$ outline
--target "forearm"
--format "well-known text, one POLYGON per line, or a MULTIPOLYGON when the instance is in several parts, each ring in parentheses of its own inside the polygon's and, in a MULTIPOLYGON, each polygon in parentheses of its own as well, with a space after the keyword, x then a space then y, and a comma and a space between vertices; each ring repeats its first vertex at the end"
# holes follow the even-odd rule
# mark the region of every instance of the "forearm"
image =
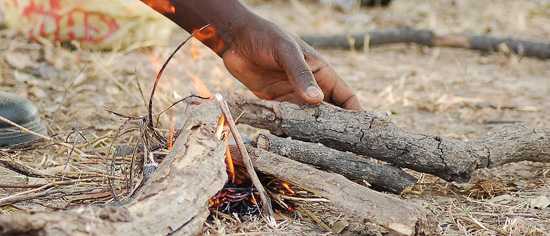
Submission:
POLYGON ((234 34, 240 30, 239 28, 245 25, 247 21, 258 17, 249 10, 238 0, 142 0, 142 1, 167 17, 187 31, 191 33, 207 25, 212 26, 208 29, 204 30, 204 33, 199 34, 198 38, 209 47, 219 54, 232 42, 234 34))

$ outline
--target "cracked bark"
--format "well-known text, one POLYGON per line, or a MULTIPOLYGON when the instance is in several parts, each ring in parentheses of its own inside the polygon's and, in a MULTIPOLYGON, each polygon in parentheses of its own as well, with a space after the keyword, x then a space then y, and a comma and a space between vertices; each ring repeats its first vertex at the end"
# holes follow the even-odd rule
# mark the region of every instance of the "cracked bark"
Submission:
POLYGON ((312 165, 324 170, 340 174, 349 179, 360 183, 364 181, 371 185, 374 189, 386 191, 397 194, 401 193, 406 189, 415 185, 417 181, 417 179, 399 168, 370 158, 362 157, 352 153, 339 151, 327 147, 320 144, 304 142, 296 140, 282 138, 269 134, 259 134, 256 141, 258 147, 271 152, 299 162, 312 165))
POLYGON ((250 154, 253 159, 256 170, 293 184, 309 191, 321 197, 328 199, 334 205, 348 214, 365 221, 374 223, 384 227, 396 235, 438 235, 437 224, 432 215, 421 207, 413 203, 404 201, 393 196, 371 190, 347 179, 343 176, 318 170, 309 165, 303 164, 261 149, 250 146, 248 148, 250 154))
POLYGON ((31 214, 5 215, 0 216, 0 235, 150 235, 199 235, 202 231, 204 222, 209 214, 208 207, 208 199, 222 188, 227 179, 224 160, 225 145, 214 136, 219 111, 216 104, 210 101, 195 108, 190 115, 180 111, 178 120, 183 128, 175 143, 174 148, 131 200, 122 206, 93 206, 58 212, 43 212, 31 214))
POLYGON ((412 133, 397 127, 387 116, 364 111, 347 111, 327 104, 323 104, 317 107, 296 105, 288 103, 273 102, 233 95, 231 99, 232 110, 236 115, 243 114, 239 122, 266 129, 279 136, 289 136, 295 139, 310 142, 321 143, 328 147, 342 151, 347 151, 381 160, 396 166, 408 168, 421 172, 436 175, 448 181, 456 181, 463 182, 469 180, 474 170, 481 168, 489 168, 513 162, 525 161, 550 162, 550 129, 534 129, 519 125, 505 128, 477 140, 468 142, 429 135, 412 133))

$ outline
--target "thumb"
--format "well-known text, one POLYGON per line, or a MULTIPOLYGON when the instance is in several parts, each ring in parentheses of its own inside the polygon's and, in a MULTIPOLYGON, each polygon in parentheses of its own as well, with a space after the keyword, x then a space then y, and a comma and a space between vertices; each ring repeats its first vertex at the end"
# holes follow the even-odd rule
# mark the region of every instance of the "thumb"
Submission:
POLYGON ((312 72, 306 62, 302 51, 297 44, 289 43, 285 43, 285 45, 278 48, 276 53, 279 65, 284 69, 290 82, 294 87, 295 92, 308 104, 318 104, 322 102, 324 98, 324 94, 318 85, 312 72))

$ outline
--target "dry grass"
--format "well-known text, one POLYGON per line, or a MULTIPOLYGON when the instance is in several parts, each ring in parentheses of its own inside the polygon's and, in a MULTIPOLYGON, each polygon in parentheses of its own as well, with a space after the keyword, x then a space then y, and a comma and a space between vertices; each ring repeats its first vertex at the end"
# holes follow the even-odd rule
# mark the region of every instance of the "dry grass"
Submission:
MULTIPOLYGON (((85 204, 98 204, 113 201, 108 179, 113 180, 116 193, 126 193, 131 153, 116 160, 114 173, 110 173, 112 144, 119 127, 126 120, 112 114, 105 109, 136 116, 146 114, 145 100, 139 91, 139 87, 148 94, 156 71, 173 47, 157 47, 124 52, 95 52, 31 43, 7 30, 0 30, 0 88, 28 97, 35 102, 48 126, 49 135, 56 141, 73 145, 86 154, 80 154, 69 148, 44 142, 25 150, 0 150, 0 158, 16 161, 48 175, 44 178, 28 177, 0 168, 3 184, 11 184, 11 188, 0 188, 0 198, 49 185, 36 191, 44 196, 0 208, 0 214, 31 210, 59 209, 85 204), (32 188, 13 188, 25 184, 32 188), (61 179, 74 182, 60 184, 61 179)), ((462 50, 393 46, 353 52, 333 51, 323 52, 346 81, 356 88, 361 100, 368 109, 390 112, 398 125, 408 129, 466 140, 481 136, 505 123, 522 122, 534 127, 550 127, 550 103, 548 99, 550 92, 550 62, 503 55, 484 55, 462 50)), ((341 12, 314 4, 310 1, 250 1, 255 10, 295 33, 330 32, 358 32, 376 28, 409 26, 433 29, 438 32, 473 32, 542 40, 550 38, 550 2, 542 0, 516 1, 474 1, 432 0, 412 1, 398 0, 390 8, 341 12)), ((550 229, 550 209, 533 209, 530 205, 531 200, 541 196, 550 196, 548 173, 550 166, 545 164, 519 163, 491 170, 481 170, 471 183, 456 186, 423 174, 418 189, 404 196, 413 201, 421 201, 439 217, 441 226, 447 235, 545 235, 550 229)), ((194 92, 189 84, 191 75, 204 79, 211 90, 243 89, 225 70, 220 60, 197 42, 192 42, 178 54, 165 75, 155 103, 157 111, 194 92)), ((210 234, 255 235, 248 232, 274 232, 278 234, 327 234, 312 217, 299 213, 283 219, 280 229, 270 229, 256 219, 244 219, 231 216, 216 216, 205 229, 210 234)), ((315 203, 303 206, 331 227, 345 223, 350 234, 372 234, 368 227, 354 219, 349 219, 327 204, 315 203)), ((118 137, 115 144, 126 144, 130 150, 140 139, 137 132, 118 137)), ((170 128, 170 114, 160 121, 162 133, 170 128)), ((177 33, 172 46, 184 37, 185 33, 177 33)), ((140 123, 132 123, 128 127, 139 127, 140 123)))

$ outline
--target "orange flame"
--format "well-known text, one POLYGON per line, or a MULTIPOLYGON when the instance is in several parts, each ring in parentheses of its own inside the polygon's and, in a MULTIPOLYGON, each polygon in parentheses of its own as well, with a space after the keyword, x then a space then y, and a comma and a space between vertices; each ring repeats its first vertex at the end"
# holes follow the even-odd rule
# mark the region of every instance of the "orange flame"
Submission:
POLYGON ((162 14, 173 14, 177 11, 176 10, 175 6, 171 4, 170 0, 142 0, 142 2, 143 2, 158 12, 162 14))
POLYGON ((189 72, 187 72, 192 81, 192 84, 197 93, 197 95, 202 97, 209 98, 213 97, 212 93, 210 91, 204 82, 196 75, 189 72))
POLYGON ((215 133, 215 137, 217 137, 220 141, 223 137, 224 139, 225 131, 225 119, 224 115, 220 115, 218 119, 216 132, 215 133))
POLYGON ((235 183, 236 175, 234 164, 230 149, 228 143, 227 138, 226 141, 226 159, 227 171, 231 182, 234 183, 235 183))
POLYGON ((167 147, 170 152, 173 148, 173 146, 175 131, 175 121, 173 115, 170 120, 170 126, 168 136, 168 143, 167 147))
POLYGON ((218 35, 217 29, 213 26, 210 25, 200 30, 197 29, 193 31, 194 37, 206 45, 210 48, 215 52, 219 54, 224 50, 225 46, 225 44, 219 33, 218 35))
POLYGON ((195 41, 192 42, 190 50, 192 59, 195 61, 199 60, 201 56, 201 53, 200 48, 197 44, 199 43, 195 41))
POLYGON ((227 133, 228 129, 227 124, 226 124, 224 115, 221 115, 218 119, 216 135, 216 137, 221 138, 223 137, 226 149, 225 158, 225 160, 227 168, 227 173, 229 177, 231 183, 235 183, 236 174, 233 160, 230 147, 228 141, 228 137, 227 133))
POLYGON ((150 53, 148 57, 151 64, 154 70, 156 71, 160 70, 161 66, 162 66, 162 62, 160 60, 159 56, 155 55, 153 54, 155 53, 150 53))
POLYGON ((286 190, 288 194, 293 195, 295 195, 295 191, 291 188, 289 183, 285 182, 282 182, 281 185, 284 189, 285 190, 286 190))

